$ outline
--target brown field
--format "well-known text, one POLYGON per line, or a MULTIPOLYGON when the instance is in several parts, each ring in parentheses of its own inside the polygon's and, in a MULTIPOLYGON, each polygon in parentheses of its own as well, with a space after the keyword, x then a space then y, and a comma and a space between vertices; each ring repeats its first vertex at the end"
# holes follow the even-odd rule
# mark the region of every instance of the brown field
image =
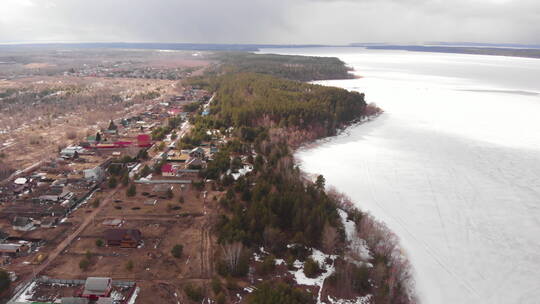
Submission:
MULTIPOLYGON (((145 300, 151 299, 160 303, 176 303, 174 293, 182 300, 183 295, 181 291, 184 283, 193 282, 208 284, 213 272, 212 262, 207 260, 213 256, 212 237, 208 231, 218 203, 210 198, 221 193, 210 192, 205 206, 202 194, 195 190, 187 189, 183 191, 184 203, 178 203, 181 192, 178 186, 174 186, 172 199, 158 199, 158 203, 153 206, 143 205, 148 198, 141 193, 145 191, 151 192, 152 185, 137 185, 137 196, 130 198, 126 197, 124 189, 120 189, 113 197, 110 203, 103 207, 95 219, 70 246, 47 267, 43 274, 53 278, 80 279, 89 276, 106 276, 115 279, 136 281, 141 288, 140 303, 153 303, 145 300), (122 219, 121 228, 135 228, 142 232, 144 244, 140 248, 98 247, 95 240, 102 239, 104 231, 112 227, 103 225, 105 219, 122 219), (79 262, 85 257, 87 252, 92 252, 91 265, 87 271, 79 269, 79 262), (177 244, 184 245, 183 257, 178 259, 171 256, 171 248, 177 244), (132 261, 134 266, 131 271, 126 268, 128 261, 132 261), (180 206, 181 210, 172 210, 169 206, 180 206)), ((76 220, 93 207, 86 206, 70 217, 76 220)))

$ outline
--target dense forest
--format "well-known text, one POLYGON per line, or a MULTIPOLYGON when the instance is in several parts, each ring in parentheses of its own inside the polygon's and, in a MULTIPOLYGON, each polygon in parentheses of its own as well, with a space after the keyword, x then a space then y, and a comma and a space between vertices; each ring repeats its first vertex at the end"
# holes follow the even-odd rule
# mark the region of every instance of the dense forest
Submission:
POLYGON ((216 59, 221 62, 225 71, 230 72, 249 72, 269 75, 292 80, 306 81, 332 79, 342 79, 353 78, 349 68, 340 59, 333 57, 319 57, 265 54, 257 54, 241 52, 228 52, 216 54, 216 59))
POLYGON ((244 130, 242 137, 252 137, 253 129, 258 127, 277 128, 288 133, 289 144, 296 146, 310 140, 336 134, 336 130, 366 115, 367 106, 362 93, 352 92, 343 89, 310 84, 279 78, 273 76, 250 73, 230 73, 220 76, 207 78, 205 82, 199 79, 198 84, 203 84, 216 93, 216 97, 210 108, 211 115, 216 121, 216 126, 231 126, 244 130))

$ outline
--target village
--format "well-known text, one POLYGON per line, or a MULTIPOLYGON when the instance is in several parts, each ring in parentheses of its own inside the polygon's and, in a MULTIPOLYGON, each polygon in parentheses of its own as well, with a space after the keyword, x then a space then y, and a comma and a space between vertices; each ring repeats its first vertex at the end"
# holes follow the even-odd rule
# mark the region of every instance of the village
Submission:
POLYGON ((180 280, 185 282, 209 279, 212 272, 212 235, 210 231, 216 216, 212 210, 220 192, 204 186, 199 176, 199 172, 227 140, 224 135, 214 134, 208 140, 186 150, 179 140, 191 130, 189 119, 194 114, 207 115, 206 109, 213 99, 210 92, 187 86, 180 95, 170 96, 132 116, 110 121, 108 126, 59 151, 57 157, 41 161, 39 166, 16 172, 0 185, 0 253, 2 267, 9 272, 14 294, 9 303, 147 303, 159 293, 173 301, 180 301, 180 296, 171 282, 180 280))

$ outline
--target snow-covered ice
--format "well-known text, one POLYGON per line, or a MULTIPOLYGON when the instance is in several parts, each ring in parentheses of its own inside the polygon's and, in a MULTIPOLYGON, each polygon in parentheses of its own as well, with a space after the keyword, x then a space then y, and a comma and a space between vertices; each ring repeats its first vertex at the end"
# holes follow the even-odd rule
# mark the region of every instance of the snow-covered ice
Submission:
POLYGON ((398 236, 414 267, 417 288, 421 301, 428 304, 449 303, 482 303, 518 304, 538 303, 540 296, 540 97, 540 60, 493 56, 422 53, 338 48, 270 50, 267 52, 330 56, 339 56, 363 78, 351 80, 324 81, 319 83, 365 92, 368 102, 376 102, 386 112, 372 122, 348 129, 346 133, 297 154, 305 171, 325 174, 327 182, 350 196, 359 206, 387 224, 398 236))

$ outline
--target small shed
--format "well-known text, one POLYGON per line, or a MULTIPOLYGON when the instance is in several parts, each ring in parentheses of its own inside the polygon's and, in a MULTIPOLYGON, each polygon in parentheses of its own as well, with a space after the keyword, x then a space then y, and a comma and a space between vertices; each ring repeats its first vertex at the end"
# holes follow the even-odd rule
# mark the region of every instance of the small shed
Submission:
POLYGON ((120 219, 107 219, 102 222, 102 225, 109 226, 120 226, 122 224, 122 220, 120 219))
POLYGON ((19 244, 0 244, 0 255, 3 256, 16 257, 20 255, 22 251, 23 247, 23 245, 19 244))
POLYGON ((159 185, 155 185, 152 190, 153 194, 160 196, 165 196, 170 189, 172 189, 171 185, 167 184, 157 184, 159 185))

